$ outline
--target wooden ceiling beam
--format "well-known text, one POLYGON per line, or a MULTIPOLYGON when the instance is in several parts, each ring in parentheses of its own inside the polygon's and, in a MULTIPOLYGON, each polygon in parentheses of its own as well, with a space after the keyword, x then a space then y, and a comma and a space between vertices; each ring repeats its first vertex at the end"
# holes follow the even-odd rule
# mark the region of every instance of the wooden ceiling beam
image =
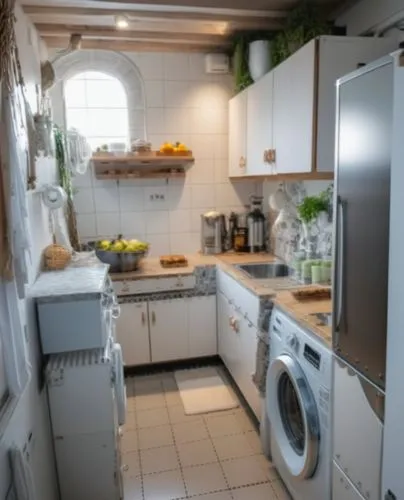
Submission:
POLYGON ((126 15, 131 19, 147 19, 165 21, 189 21, 212 22, 224 22, 231 23, 233 28, 247 29, 278 30, 284 26, 282 20, 286 14, 281 11, 277 17, 271 15, 265 16, 255 16, 215 13, 213 8, 211 13, 203 12, 197 12, 149 11, 125 9, 105 9, 99 8, 77 7, 45 6, 33 5, 24 5, 23 8, 25 13, 29 15, 41 15, 45 20, 47 16, 57 15, 66 16, 104 16, 126 15))
POLYGON ((114 27, 98 26, 74 25, 48 24, 38 23, 35 26, 41 36, 63 36, 68 37, 73 33, 78 33, 82 35, 84 40, 92 38, 103 39, 110 38, 124 40, 131 40, 135 41, 148 40, 180 41, 186 43, 196 43, 210 45, 225 45, 227 41, 225 37, 221 35, 216 35, 196 33, 157 31, 118 30, 114 27))
MULTIPOLYGON (((196 52, 201 53, 208 52, 223 51, 223 45, 215 47, 211 45, 199 43, 186 43, 163 41, 156 42, 150 41, 113 40, 93 39, 83 39, 81 45, 82 49, 108 50, 128 52, 196 52)), ((62 36, 41 36, 48 48, 57 48, 61 49, 66 47, 66 37, 62 36)))

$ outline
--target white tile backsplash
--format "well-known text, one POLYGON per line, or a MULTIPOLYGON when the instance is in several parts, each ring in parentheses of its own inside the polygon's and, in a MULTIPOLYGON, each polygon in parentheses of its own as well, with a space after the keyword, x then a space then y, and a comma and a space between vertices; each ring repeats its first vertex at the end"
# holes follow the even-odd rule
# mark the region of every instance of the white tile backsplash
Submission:
MULTIPOLYGON (((90 169, 84 176, 76 175, 73 183, 79 190, 75 197, 79 233, 83 241, 100 237, 114 237, 120 232, 127 238, 146 239, 151 245, 150 255, 155 256, 172 252, 180 253, 197 252, 200 248, 200 215, 208 210, 217 209, 228 214, 232 209, 240 211, 249 200, 249 195, 257 191, 255 183, 247 181, 231 184, 228 179, 228 101, 232 94, 232 75, 212 75, 205 72, 205 54, 159 53, 125 53, 137 65, 144 81, 146 96, 146 113, 147 139, 151 141, 154 149, 158 149, 164 141, 183 142, 192 149, 196 161, 184 178, 172 179, 145 179, 116 181, 100 181, 95 178, 90 169)), ((130 113, 137 113, 132 125, 131 136, 143 137, 143 103, 130 103, 130 113)), ((130 92, 127 100, 134 100, 134 94, 130 92)))
POLYGON ((122 234, 129 239, 144 239, 146 234, 146 225, 145 214, 142 210, 142 212, 120 212, 120 225, 122 234))
POLYGON ((83 214, 90 213, 95 213, 95 208, 93 188, 89 187, 83 187, 78 189, 74 196, 74 204, 76 212, 83 214))
POLYGON ((191 186, 191 204, 192 208, 212 209, 216 206, 215 199, 215 192, 214 187, 211 183, 206 185, 199 185, 191 186))
POLYGON ((115 238, 121 233, 120 216, 119 212, 115 212, 111 213, 96 213, 96 219, 97 235, 99 235, 108 238, 115 238))
POLYGON ((118 188, 117 184, 113 181, 108 181, 111 183, 107 186, 99 187, 94 187, 94 196, 96 212, 98 213, 107 212, 119 212, 119 201, 118 188))
POLYGON ((135 187, 123 186, 119 185, 120 210, 122 212, 130 212, 143 211, 144 207, 144 190, 140 187, 135 187))
POLYGON ((189 233, 191 230, 191 212, 188 208, 184 210, 174 210, 169 212, 169 230, 170 234, 177 233, 189 233))
POLYGON ((165 210, 161 210, 159 211, 155 211, 145 212, 146 228, 146 234, 149 235, 161 234, 168 233, 169 223, 169 212, 165 210))

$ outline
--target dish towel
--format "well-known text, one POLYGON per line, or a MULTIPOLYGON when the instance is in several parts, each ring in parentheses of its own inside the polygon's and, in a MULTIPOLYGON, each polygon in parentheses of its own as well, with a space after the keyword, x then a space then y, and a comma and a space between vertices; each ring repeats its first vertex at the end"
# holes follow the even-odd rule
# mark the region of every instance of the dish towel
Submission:
POLYGON ((259 321, 258 338, 256 355, 255 372, 252 376, 252 381, 256 386, 261 397, 265 397, 266 393, 266 379, 269 363, 270 351, 268 330, 269 331, 270 318, 272 313, 273 305, 269 300, 266 304, 261 304, 261 311, 259 321))
POLYGON ((260 331, 258 339, 256 355, 256 361, 255 372, 252 377, 253 382, 256 386, 258 390, 261 397, 265 397, 266 389, 266 377, 269 364, 269 347, 267 339, 262 338, 269 336, 260 331))

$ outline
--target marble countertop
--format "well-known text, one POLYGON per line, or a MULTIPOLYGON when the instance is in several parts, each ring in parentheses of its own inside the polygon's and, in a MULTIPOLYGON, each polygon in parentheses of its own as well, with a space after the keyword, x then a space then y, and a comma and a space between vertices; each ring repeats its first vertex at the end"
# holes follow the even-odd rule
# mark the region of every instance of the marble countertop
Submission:
POLYGON ((63 270, 59 271, 50 271, 42 272, 29 290, 29 296, 35 298, 57 298, 75 295, 80 295, 101 294, 105 287, 105 282, 109 266, 105 264, 87 267, 78 267, 70 266, 63 270))
POLYGON ((292 295, 290 290, 282 290, 284 291, 279 291, 273 299, 274 304, 287 314, 304 328, 312 332, 324 342, 327 346, 332 347, 332 331, 330 326, 320 326, 318 320, 310 314, 314 313, 331 313, 332 309, 332 305, 331 300, 321 300, 299 301, 292 295))

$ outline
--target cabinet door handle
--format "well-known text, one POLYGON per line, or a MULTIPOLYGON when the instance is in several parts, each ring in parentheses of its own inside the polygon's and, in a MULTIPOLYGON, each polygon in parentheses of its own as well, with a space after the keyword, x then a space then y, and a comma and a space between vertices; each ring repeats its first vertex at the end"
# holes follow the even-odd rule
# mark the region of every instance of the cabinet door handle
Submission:
POLYGON ((272 149, 271 152, 272 150, 272 162, 275 163, 276 163, 276 149, 272 149))
POLYGON ((156 315, 154 311, 152 311, 152 324, 154 325, 156 322, 156 315))
POLYGON ((141 321, 143 326, 145 325, 146 321, 146 316, 144 310, 141 314, 141 321))
POLYGON ((246 161, 244 157, 242 156, 241 155, 239 162, 239 166, 241 169, 245 168, 246 164, 246 161))

